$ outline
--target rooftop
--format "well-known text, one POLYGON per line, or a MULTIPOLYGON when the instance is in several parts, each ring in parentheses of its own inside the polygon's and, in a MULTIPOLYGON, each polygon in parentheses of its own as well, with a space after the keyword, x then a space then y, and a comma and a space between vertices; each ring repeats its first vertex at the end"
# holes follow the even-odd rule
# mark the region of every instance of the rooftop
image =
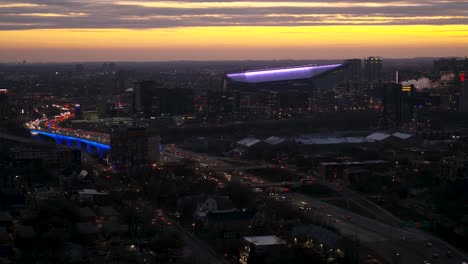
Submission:
POLYGON ((230 79, 237 82, 252 83, 256 83, 269 82, 290 80, 307 79, 317 76, 328 71, 334 70, 342 66, 342 64, 331 64, 333 65, 311 66, 303 66, 287 68, 283 68, 269 69, 249 71, 238 73, 233 73, 225 75, 230 79))
POLYGON ((13 219, 10 213, 6 211, 0 211, 0 222, 11 222, 13 219))
POLYGON ((402 139, 407 139, 411 137, 412 137, 412 135, 407 133, 398 132, 394 132, 396 133, 392 134, 392 136, 402 139))
POLYGON ((84 189, 81 191, 79 191, 79 195, 107 195, 107 193, 103 192, 98 192, 97 190, 93 189, 84 189))
POLYGON ((367 139, 371 140, 380 141, 385 139, 391 136, 390 134, 380 132, 376 132, 366 137, 367 139))
POLYGON ((88 207, 84 207, 86 208, 79 208, 78 211, 79 216, 83 218, 89 218, 96 217, 96 214, 88 207))
POLYGON ((286 242, 280 238, 274 235, 268 235, 266 236, 260 236, 244 237, 245 240, 257 246, 261 246, 278 245, 286 244, 286 242))
POLYGON ((390 137, 396 138, 404 140, 411 138, 412 136, 411 134, 399 132, 396 132, 392 134, 383 132, 376 132, 366 137, 367 139, 377 141, 381 141, 386 139, 390 137))
POLYGON ((237 142, 240 146, 241 145, 248 147, 252 146, 260 142, 261 140, 254 138, 246 138, 237 142))
POLYGON ((301 144, 310 145, 318 145, 337 144, 352 144, 371 143, 375 141, 371 139, 364 137, 301 137, 295 139, 296 142, 301 144))
POLYGON ((97 211, 97 215, 105 217, 118 216, 119 216, 119 214, 113 207, 109 206, 104 206, 102 207, 98 207, 96 211, 97 211))
POLYGON ((19 237, 25 238, 34 237, 36 234, 32 226, 26 225, 18 225, 16 228, 16 235, 19 237))
POLYGON ((336 247, 340 238, 339 235, 327 229, 323 228, 319 226, 311 225, 308 225, 304 226, 299 226, 295 227, 292 231, 294 235, 304 235, 308 236, 308 237, 318 241, 323 244, 324 244, 328 247, 332 248, 336 247))
POLYGON ((264 142, 269 144, 274 145, 281 143, 285 141, 285 139, 283 138, 272 136, 264 140, 264 142))
POLYGON ((86 235, 95 234, 99 231, 98 230, 96 224, 92 223, 77 223, 76 225, 76 229, 78 233, 83 234, 88 234, 86 235))
POLYGON ((321 162, 320 165, 325 166, 336 166, 340 165, 344 166, 361 165, 369 165, 382 164, 386 164, 390 162, 383 160, 366 160, 364 161, 354 161, 336 162, 321 162))

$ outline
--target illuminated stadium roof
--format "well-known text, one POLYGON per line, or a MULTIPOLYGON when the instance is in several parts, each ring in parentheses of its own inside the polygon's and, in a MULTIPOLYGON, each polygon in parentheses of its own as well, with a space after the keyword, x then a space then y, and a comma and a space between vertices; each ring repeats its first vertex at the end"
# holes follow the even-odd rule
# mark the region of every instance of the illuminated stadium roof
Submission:
POLYGON ((282 81, 304 79, 308 79, 329 71, 336 69, 342 66, 342 64, 331 64, 333 65, 311 66, 303 66, 299 67, 283 68, 260 70, 248 71, 239 73, 235 73, 227 74, 226 76, 233 81, 237 82, 250 83, 258 83, 269 82, 282 81))

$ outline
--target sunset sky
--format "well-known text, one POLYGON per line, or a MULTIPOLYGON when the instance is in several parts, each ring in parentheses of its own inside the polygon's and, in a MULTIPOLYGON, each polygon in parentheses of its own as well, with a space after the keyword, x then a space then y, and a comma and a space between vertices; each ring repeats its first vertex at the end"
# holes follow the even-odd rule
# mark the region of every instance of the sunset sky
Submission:
POLYGON ((52 0, 8 1, 0 0, 0 61, 5 62, 24 60, 36 62, 65 61, 127 61, 282 59, 340 59, 375 55, 395 58, 428 56, 435 57, 468 55, 468 1, 360 1, 356 0, 314 1, 288 0, 274 1, 216 1, 210 0, 188 1, 88 0, 52 0))

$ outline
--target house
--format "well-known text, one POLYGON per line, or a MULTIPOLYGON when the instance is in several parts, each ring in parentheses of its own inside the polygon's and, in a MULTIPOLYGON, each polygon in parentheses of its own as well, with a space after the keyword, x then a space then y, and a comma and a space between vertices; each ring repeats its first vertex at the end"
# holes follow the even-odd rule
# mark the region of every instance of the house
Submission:
POLYGON ((33 223, 37 216, 37 212, 30 208, 23 210, 20 213, 20 219, 22 223, 33 223))
POLYGON ((36 237, 36 233, 33 228, 32 226, 24 225, 18 225, 17 227, 16 225, 15 232, 16 238, 29 239, 35 238, 36 237))
POLYGON ((273 263, 280 263, 278 259, 271 256, 278 256, 287 249, 287 243, 283 240, 275 235, 268 235, 264 236, 252 236, 243 238, 244 245, 241 249, 239 263, 242 264, 265 263, 266 259, 270 257, 277 260, 273 263))
POLYGON ((9 212, 7 211, 0 211, 0 226, 4 227, 8 227, 11 226, 12 222, 13 222, 13 218, 9 212))
POLYGON ((15 229, 15 243, 16 247, 24 249, 29 249, 34 247, 36 239, 36 233, 32 227, 33 226, 23 225, 17 225, 15 229))
POLYGON ((0 227, 0 245, 3 244, 8 244, 10 240, 10 237, 8 233, 6 228, 4 227, 0 227))
POLYGON ((84 203, 90 203, 94 204, 95 203, 99 203, 106 200, 107 199, 109 199, 109 194, 105 192, 98 192, 97 190, 93 189, 84 189, 78 192, 78 201, 84 203))
POLYGON ((25 195, 20 192, 19 190, 10 188, 4 188, 0 190, 0 209, 6 210, 10 210, 19 211, 23 209, 24 209, 25 205, 26 199, 25 195))
POLYGON ((206 213, 216 211, 232 209, 233 207, 232 203, 229 198, 226 196, 201 194, 201 195, 186 196, 178 199, 178 208, 190 208, 197 219, 198 218, 206 216, 206 213))
POLYGON ((91 240, 97 238, 98 232, 97 224, 93 223, 85 222, 87 223, 77 223, 75 227, 78 234, 83 237, 91 240))
POLYGON ((92 208, 86 207, 82 208, 79 208, 78 211, 79 221, 82 222, 88 222, 95 221, 96 219, 96 215, 93 210, 90 209, 92 208))
POLYGON ((338 234, 330 230, 324 228, 320 226, 312 225, 303 225, 294 227, 292 231, 292 235, 295 239, 295 243, 303 244, 304 247, 309 248, 315 249, 316 252, 319 252, 321 256, 327 257, 329 259, 336 259, 343 258, 345 254, 351 256, 356 254, 356 248, 350 247, 348 242, 342 237, 338 234))
POLYGON ((237 237, 240 232, 248 229, 256 213, 256 211, 231 209, 231 210, 218 211, 208 212, 205 219, 204 224, 205 228, 212 230, 212 231, 220 233, 221 236, 225 238, 230 238, 237 237))
POLYGON ((42 201, 54 198, 58 195, 56 191, 52 188, 44 187, 36 187, 35 189, 34 187, 34 192, 31 193, 31 196, 37 201, 42 201))
POLYGON ((127 233, 128 231, 128 226, 126 225, 124 225, 117 221, 106 221, 108 222, 104 222, 102 226, 102 230, 103 234, 107 237, 111 237, 115 235, 123 235, 127 233))
POLYGON ((5 227, 0 227, 0 262, 2 261, 1 257, 7 257, 5 258, 11 257, 14 255, 14 251, 13 250, 10 236, 5 227))
POLYGON ((62 264, 63 263, 85 263, 90 261, 89 256, 89 255, 84 247, 78 244, 73 243, 69 242, 65 242, 61 249, 59 256, 62 264))
POLYGON ((294 227, 292 231, 292 235, 301 241, 310 241, 314 243, 319 247, 322 245, 328 249, 336 249, 340 247, 339 243, 340 241, 340 236, 336 233, 322 227, 314 225, 303 225, 294 227))
POLYGON ((109 206, 104 206, 100 207, 97 207, 96 212, 97 217, 98 217, 102 220, 106 221, 113 220, 117 220, 120 215, 113 207, 109 206))

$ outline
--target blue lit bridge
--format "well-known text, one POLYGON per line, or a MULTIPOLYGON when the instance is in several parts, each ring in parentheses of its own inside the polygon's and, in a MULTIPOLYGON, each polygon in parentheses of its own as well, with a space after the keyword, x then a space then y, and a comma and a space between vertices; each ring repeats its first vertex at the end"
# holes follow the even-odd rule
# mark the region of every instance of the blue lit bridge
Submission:
POLYGON ((34 130, 30 130, 33 135, 39 135, 54 139, 58 145, 64 144, 69 147, 76 147, 80 149, 86 148, 87 152, 91 154, 94 153, 98 153, 99 157, 105 157, 103 156, 111 150, 109 136, 104 134, 99 135, 95 134, 91 134, 85 131, 74 131, 76 130, 68 131, 52 131, 34 130))

